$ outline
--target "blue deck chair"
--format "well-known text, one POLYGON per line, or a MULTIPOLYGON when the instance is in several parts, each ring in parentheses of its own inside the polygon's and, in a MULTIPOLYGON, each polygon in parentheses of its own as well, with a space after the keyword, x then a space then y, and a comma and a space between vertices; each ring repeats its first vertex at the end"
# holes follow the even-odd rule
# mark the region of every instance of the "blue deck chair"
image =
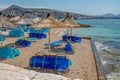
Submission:
POLYGON ((31 44, 31 42, 26 40, 19 40, 15 42, 17 44, 25 47, 29 47, 31 44))
MULTIPOLYGON (((60 45, 64 42, 61 40, 56 40, 58 41, 50 42, 50 46, 55 46, 60 45)), ((49 46, 49 43, 46 43, 43 45, 48 46, 49 46)))
POLYGON ((67 41, 67 39, 74 42, 80 43, 82 40, 82 38, 74 36, 71 36, 63 35, 62 38, 63 41, 67 41))
POLYGON ((69 36, 69 40, 70 39, 74 42, 80 43, 82 40, 82 38, 74 36, 69 36))
POLYGON ((72 47, 71 43, 68 42, 65 46, 65 50, 68 51, 72 51, 73 50, 72 47))
POLYGON ((72 65, 72 64, 71 60, 70 60, 63 56, 58 56, 48 55, 44 55, 42 56, 34 56, 30 58, 29 65, 32 67, 43 68, 48 69, 52 69, 56 70, 61 71, 68 69, 68 67, 72 65))
POLYGON ((36 33, 36 37, 42 39, 44 39, 48 36, 46 34, 40 33, 36 33))
POLYGON ((19 38, 16 40, 20 40, 23 39, 21 40, 33 41, 37 41, 39 39, 37 38, 19 38))
POLYGON ((8 46, 4 47, 0 47, 0 57, 5 58, 13 58, 19 55, 20 53, 18 49, 17 48, 13 48, 8 46))
POLYGON ((4 35, 0 35, 0 41, 5 41, 6 40, 6 36, 4 35))
POLYGON ((36 38, 43 39, 47 37, 47 35, 42 33, 29 33, 29 37, 34 38, 36 38))

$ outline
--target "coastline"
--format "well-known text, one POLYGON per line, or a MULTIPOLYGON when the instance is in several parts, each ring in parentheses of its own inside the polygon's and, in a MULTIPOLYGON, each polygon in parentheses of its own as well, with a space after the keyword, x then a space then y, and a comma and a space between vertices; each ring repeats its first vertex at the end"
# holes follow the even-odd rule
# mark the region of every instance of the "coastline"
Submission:
POLYGON ((98 78, 98 80, 107 80, 105 73, 103 68, 102 63, 100 59, 99 55, 96 48, 94 41, 91 39, 91 46, 93 50, 94 57, 95 59, 97 72, 98 78))

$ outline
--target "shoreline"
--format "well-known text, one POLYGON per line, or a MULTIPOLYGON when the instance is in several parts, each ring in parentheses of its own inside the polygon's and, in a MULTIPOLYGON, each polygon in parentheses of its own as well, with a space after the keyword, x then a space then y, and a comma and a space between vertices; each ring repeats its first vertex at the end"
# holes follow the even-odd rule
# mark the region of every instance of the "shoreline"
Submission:
POLYGON ((96 48, 94 41, 91 39, 91 47, 92 47, 95 60, 97 72, 98 78, 98 80, 107 80, 105 73, 103 68, 102 63, 100 59, 99 55, 96 48))

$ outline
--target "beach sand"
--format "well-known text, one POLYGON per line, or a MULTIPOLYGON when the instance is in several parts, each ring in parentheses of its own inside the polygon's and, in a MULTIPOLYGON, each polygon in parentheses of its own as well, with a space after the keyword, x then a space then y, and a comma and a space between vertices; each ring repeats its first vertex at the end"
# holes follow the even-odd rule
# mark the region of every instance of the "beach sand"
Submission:
MULTIPOLYGON (((72 45, 74 50, 74 54, 65 53, 67 52, 64 49, 65 44, 64 42, 62 46, 56 46, 58 47, 51 48, 51 54, 56 54, 56 53, 60 55, 60 54, 62 55, 66 55, 72 62, 72 66, 65 72, 57 72, 53 70, 36 70, 37 72, 52 73, 58 74, 66 77, 71 78, 71 80, 75 79, 84 80, 98 80, 96 68, 96 66, 93 53, 91 46, 91 42, 90 39, 82 39, 82 42, 80 43, 72 43, 72 45)), ((30 47, 22 47, 17 45, 16 47, 20 50, 20 55, 16 57, 13 59, 0 59, 0 62, 9 64, 19 67, 26 69, 35 70, 35 69, 30 68, 29 65, 29 59, 34 55, 40 51, 45 51, 48 55, 48 47, 47 49, 44 45, 44 43, 48 42, 48 39, 39 39, 38 41, 34 42, 33 41, 30 47)), ((56 36, 54 32, 58 29, 54 29, 52 30, 51 31, 51 41, 60 40, 61 38, 60 36, 56 36)), ((14 37, 8 37, 6 41, 5 40, 3 44, 6 45, 10 43, 13 43, 18 39, 14 37)))

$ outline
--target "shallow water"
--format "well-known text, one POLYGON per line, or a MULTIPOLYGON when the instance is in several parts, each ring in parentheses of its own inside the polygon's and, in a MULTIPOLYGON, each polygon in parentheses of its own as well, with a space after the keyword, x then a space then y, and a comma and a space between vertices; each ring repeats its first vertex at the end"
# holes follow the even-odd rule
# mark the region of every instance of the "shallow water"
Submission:
POLYGON ((79 23, 85 24, 89 24, 92 26, 89 28, 84 28, 74 29, 73 31, 73 35, 76 35, 82 37, 91 37, 95 42, 96 47, 98 52, 100 56, 100 58, 103 64, 107 78, 109 79, 107 80, 120 80, 120 19, 92 19, 90 20, 78 20, 79 23))

